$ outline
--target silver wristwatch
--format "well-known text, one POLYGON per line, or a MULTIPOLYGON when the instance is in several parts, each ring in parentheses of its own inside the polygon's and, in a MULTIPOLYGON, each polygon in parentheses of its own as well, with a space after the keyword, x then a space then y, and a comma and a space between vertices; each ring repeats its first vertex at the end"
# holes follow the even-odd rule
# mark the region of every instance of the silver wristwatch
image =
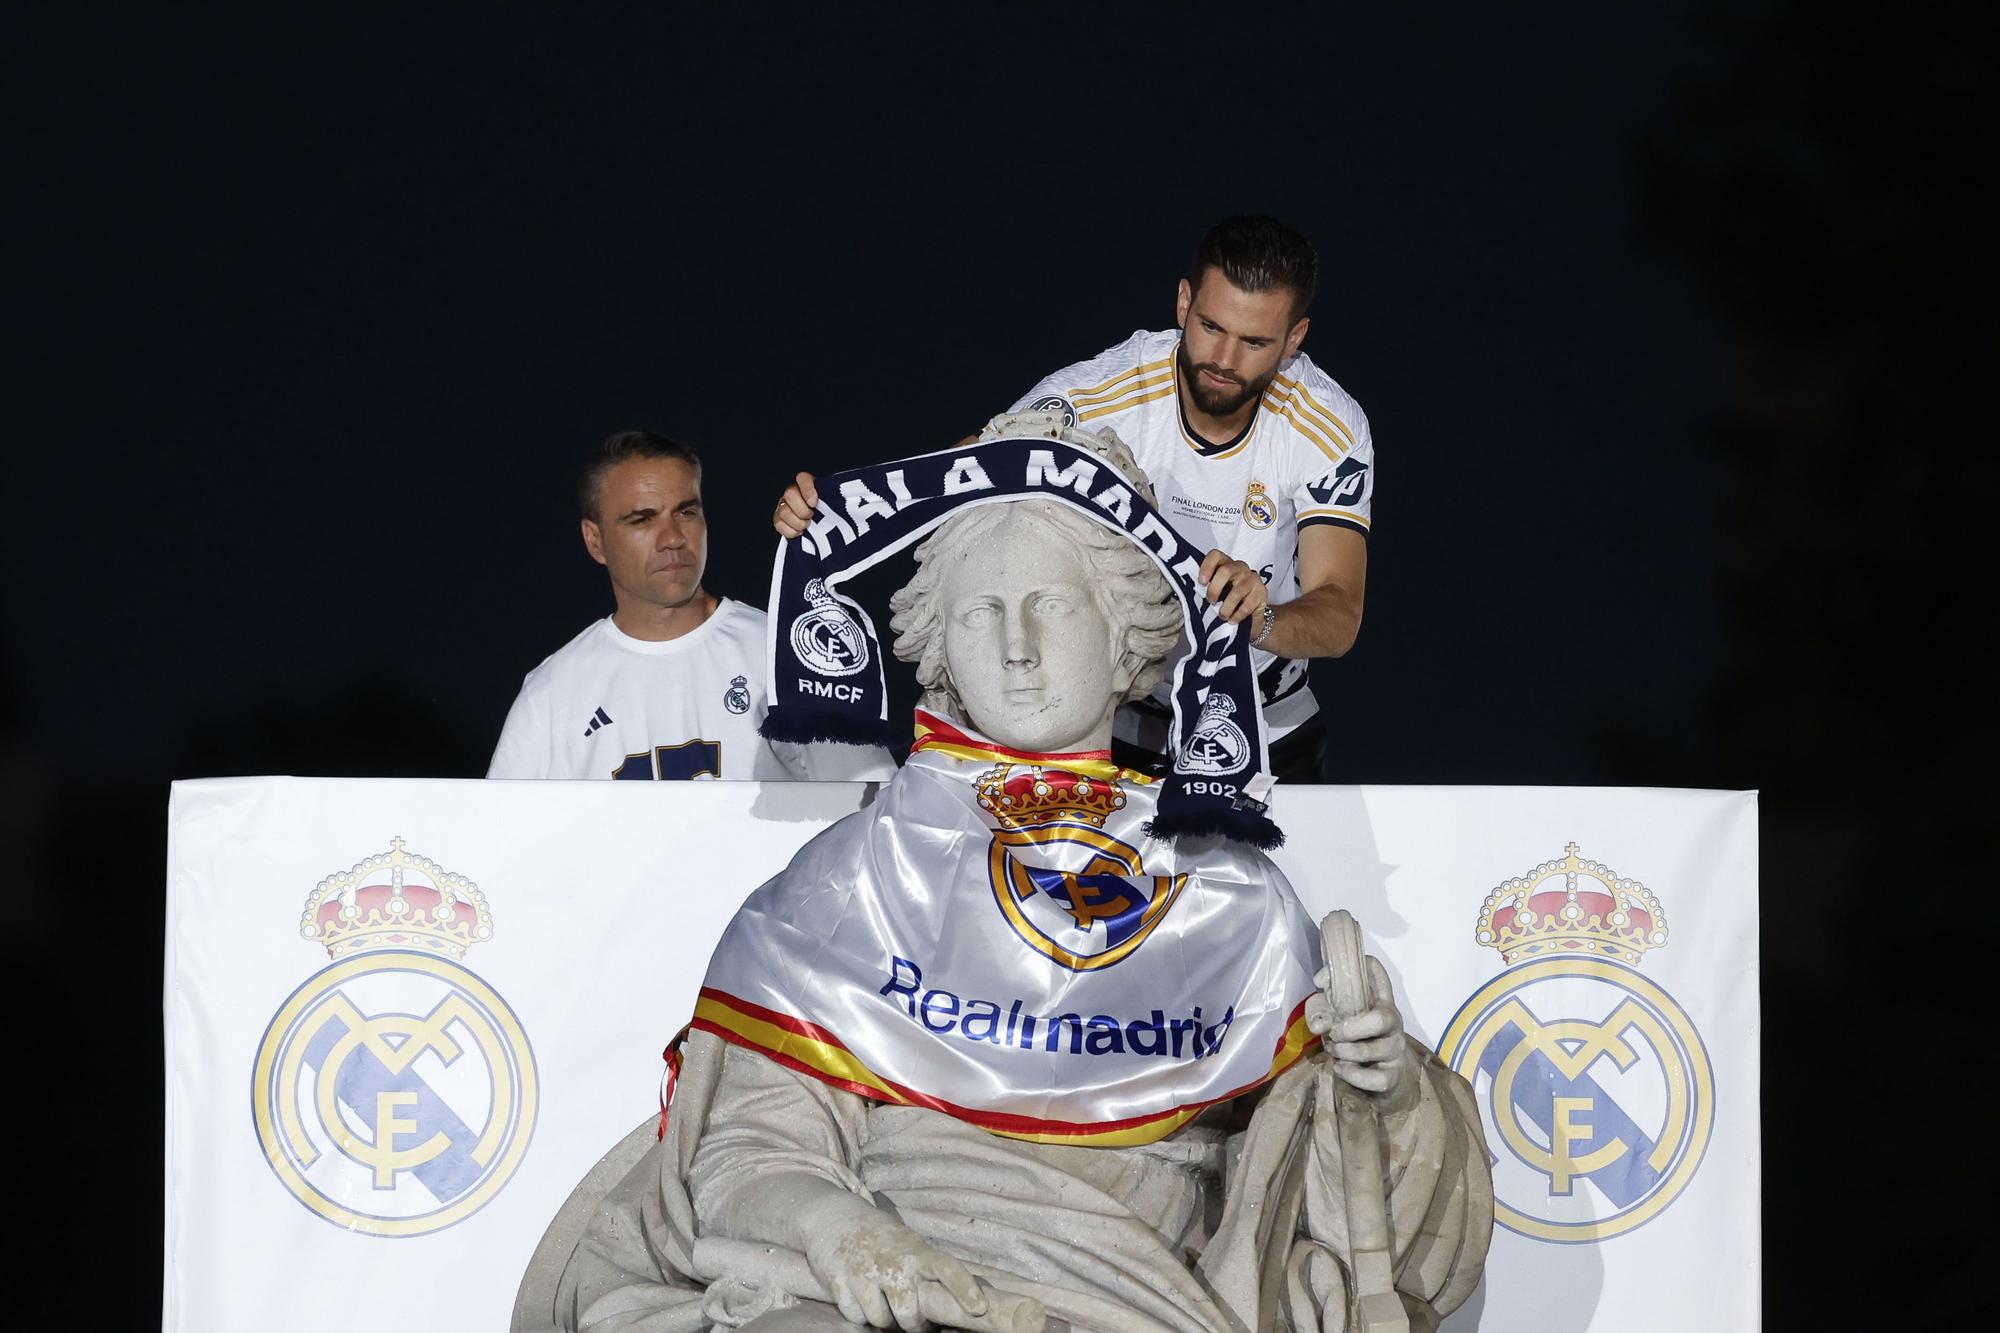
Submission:
POLYGON ((1261 611, 1262 620, 1260 629, 1250 642, 1253 647, 1260 645, 1268 638, 1274 628, 1276 616, 1275 608, 1268 604, 1261 611))

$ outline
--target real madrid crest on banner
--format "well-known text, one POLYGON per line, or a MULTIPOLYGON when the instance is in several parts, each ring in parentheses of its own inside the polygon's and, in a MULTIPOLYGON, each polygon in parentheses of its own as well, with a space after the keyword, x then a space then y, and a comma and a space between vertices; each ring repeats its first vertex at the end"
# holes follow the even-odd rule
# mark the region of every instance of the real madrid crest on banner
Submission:
POLYGON ((1675 1000, 1636 969, 1643 954, 1669 942, 1661 903, 1645 886, 1580 857, 1573 842, 1564 855, 1490 891, 1475 930, 1477 941, 1499 951, 1506 970, 1464 1003, 1438 1044, 1439 1056, 1474 1085, 1494 1163, 1495 1221, 1519 1233, 1555 1243, 1591 1243, 1628 1232, 1668 1208, 1700 1167, 1715 1119, 1715 1088, 1710 1063, 1699 1034, 1675 1000))
POLYGON ((539 1095, 533 1054, 519 1021, 498 993, 460 963, 468 946, 490 938, 494 927, 484 896, 472 882, 408 851, 398 836, 388 850, 321 881, 308 897, 298 930, 334 960, 294 991, 273 1017, 257 1053, 252 1091, 254 1121, 262 1150, 281 1183, 308 1209, 343 1229, 387 1237, 418 1236, 445 1228, 478 1211, 507 1184, 528 1150, 539 1095))

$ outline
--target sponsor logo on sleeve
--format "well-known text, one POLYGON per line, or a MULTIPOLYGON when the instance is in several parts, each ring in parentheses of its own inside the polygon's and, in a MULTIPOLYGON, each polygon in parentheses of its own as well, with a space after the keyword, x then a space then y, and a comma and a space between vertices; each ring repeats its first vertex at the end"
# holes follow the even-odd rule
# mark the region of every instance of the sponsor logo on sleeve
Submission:
POLYGON ((1366 494, 1369 466, 1366 462, 1350 456, 1342 461, 1333 472, 1307 484, 1307 490, 1317 504, 1338 507, 1353 507, 1359 504, 1366 494))

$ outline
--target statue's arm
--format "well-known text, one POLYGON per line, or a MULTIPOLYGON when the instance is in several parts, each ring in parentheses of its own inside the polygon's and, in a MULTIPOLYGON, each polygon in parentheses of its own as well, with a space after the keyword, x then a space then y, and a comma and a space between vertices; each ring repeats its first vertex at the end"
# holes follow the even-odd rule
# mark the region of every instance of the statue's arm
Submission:
MULTIPOLYGON (((1307 1024, 1322 1037, 1318 1096, 1313 1118, 1314 1169, 1307 1174, 1307 1232, 1350 1276, 1341 1283, 1364 1315, 1371 1303, 1390 1302, 1392 1281, 1405 1306, 1441 1317, 1462 1301, 1479 1278, 1491 1225, 1490 1176, 1478 1118, 1462 1079, 1405 1034, 1389 977, 1378 959, 1361 955, 1358 931, 1348 914, 1335 912, 1322 925, 1326 965, 1314 980, 1323 989, 1307 1003, 1307 1024)), ((1326 1268, 1307 1263, 1317 1306, 1335 1295, 1326 1268)))
POLYGON ((688 1188, 698 1225, 702 1233, 774 1245, 804 1256, 810 1269, 849 1321, 877 1328, 917 1328, 927 1319, 965 1326, 987 1313, 987 1298, 971 1273, 955 1257, 938 1250, 877 1206, 855 1172, 868 1104, 861 1098, 799 1074, 763 1056, 731 1046, 727 1048, 705 1131, 690 1166, 688 1188))
POLYGON ((770 1242, 804 1253, 810 1225, 827 1217, 875 1211, 855 1170, 866 1105, 858 1096, 804 1077, 759 1054, 731 1046, 724 1051, 722 1068, 707 1126, 689 1169, 689 1193, 702 1231, 742 1240, 770 1242))

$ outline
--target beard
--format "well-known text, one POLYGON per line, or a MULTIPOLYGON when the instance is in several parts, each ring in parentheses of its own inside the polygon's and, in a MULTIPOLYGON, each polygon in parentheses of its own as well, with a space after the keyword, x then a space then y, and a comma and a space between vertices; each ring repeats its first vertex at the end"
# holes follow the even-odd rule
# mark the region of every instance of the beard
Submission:
POLYGON ((1227 417, 1258 399, 1274 380, 1277 368, 1256 380, 1247 381, 1212 364, 1197 365, 1191 361, 1184 338, 1177 346, 1175 354, 1182 382, 1187 386, 1190 399, 1199 411, 1211 417, 1227 417), (1228 388, 1217 390, 1206 387, 1197 374, 1202 370, 1231 379, 1234 383, 1228 388))

